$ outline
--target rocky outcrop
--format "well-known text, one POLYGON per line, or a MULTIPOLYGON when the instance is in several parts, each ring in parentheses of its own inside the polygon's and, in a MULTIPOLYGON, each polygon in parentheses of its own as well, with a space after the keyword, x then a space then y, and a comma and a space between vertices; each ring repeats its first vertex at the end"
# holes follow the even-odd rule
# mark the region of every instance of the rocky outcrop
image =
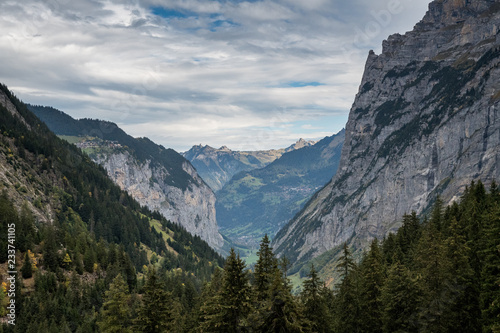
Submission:
POLYGON ((306 140, 302 138, 299 139, 299 140, 290 146, 286 148, 285 147, 284 153, 300 149, 305 147, 309 147, 314 145, 318 142, 316 141, 310 140, 306 140))
POLYGON ((9 98, 4 92, 0 90, 0 105, 1 105, 7 109, 12 115, 16 117, 29 129, 31 129, 31 128, 24 118, 20 115, 16 107, 9 98))
POLYGON ((315 141, 308 141, 301 139, 289 147, 275 150, 251 151, 233 151, 224 145, 218 149, 209 146, 195 145, 188 151, 183 153, 183 156, 191 162, 204 181, 211 187, 214 192, 221 190, 231 179, 235 175, 241 172, 262 168, 273 162, 287 152, 313 145, 315 141))
POLYGON ((383 51, 379 56, 370 51, 358 94, 352 107, 346 127, 346 137, 338 172, 328 185, 316 194, 305 208, 278 233, 273 245, 279 255, 285 255, 293 261, 305 261, 346 242, 359 248, 363 247, 374 237, 380 238, 399 227, 402 215, 411 211, 424 212, 439 194, 445 202, 453 202, 471 181, 480 179, 487 183, 500 178, 500 67, 500 4, 492 0, 467 1, 463 0, 442 0, 432 2, 423 20, 415 26, 414 30, 404 35, 393 35, 383 42, 383 51))
POLYGON ((189 232, 199 236, 215 249, 220 249, 224 242, 218 231, 215 209, 215 196, 209 187, 202 181, 191 164, 186 161, 182 166, 183 170, 191 176, 193 180, 186 189, 168 185, 164 180, 170 176, 168 170, 163 166, 146 161, 140 162, 127 151, 97 155, 96 162, 102 165, 116 184, 133 196, 139 203, 159 212, 168 219, 183 226, 189 232))

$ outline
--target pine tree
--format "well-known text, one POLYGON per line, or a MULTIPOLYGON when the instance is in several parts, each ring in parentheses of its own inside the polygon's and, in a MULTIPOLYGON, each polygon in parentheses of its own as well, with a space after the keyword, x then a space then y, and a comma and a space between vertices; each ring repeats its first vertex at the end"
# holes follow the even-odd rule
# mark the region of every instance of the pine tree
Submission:
POLYGON ((153 333, 165 332, 174 329, 173 324, 177 319, 172 312, 173 304, 174 301, 170 293, 165 291, 163 283, 160 281, 156 271, 153 267, 148 270, 148 277, 144 289, 144 294, 142 300, 142 305, 138 311, 138 316, 135 321, 134 332, 153 333))
POLYGON ((420 223, 415 211, 414 211, 409 215, 405 214, 403 217, 403 223, 402 227, 398 230, 397 237, 397 242, 398 246, 401 250, 403 256, 402 258, 404 264, 409 264, 413 261, 415 253, 415 246, 420 238, 421 230, 420 223))
POLYGON ((304 320, 298 305, 291 292, 291 287, 281 271, 277 268, 274 272, 268 291, 269 295, 264 303, 264 311, 260 311, 263 317, 263 322, 257 331, 267 333, 277 333, 281 332, 298 333, 303 332, 303 328, 302 328, 304 320))
POLYGON ((201 333, 218 333, 223 325, 223 299, 221 294, 223 281, 223 270, 217 267, 210 282, 205 285, 201 297, 202 304, 200 310, 199 327, 198 331, 201 333))
POLYGON ((308 279, 303 282, 303 289, 301 294, 301 298, 304 309, 304 315, 308 322, 313 332, 324 333, 332 331, 332 318, 325 298, 324 298, 326 286, 325 286, 323 281, 319 278, 318 274, 313 265, 312 265, 308 275, 308 279))
POLYGON ((120 273, 119 275, 115 277, 110 285, 109 290, 105 292, 104 303, 101 309, 99 319, 97 323, 100 329, 104 333, 109 333, 132 332, 131 325, 131 316, 129 303, 130 301, 130 296, 128 293, 128 287, 120 273))
POLYGON ((93 273, 94 271, 94 264, 96 261, 95 254, 92 248, 90 247, 88 247, 85 251, 85 253, 83 259, 83 265, 86 272, 93 273))
POLYGON ((278 268, 277 260, 272 251, 272 249, 269 245, 270 241, 266 233, 261 242, 259 251, 257 253, 258 259, 255 265, 254 281, 254 285, 258 301, 262 301, 267 297, 269 288, 273 279, 275 272, 278 268))
POLYGON ((359 322, 360 316, 360 304, 359 281, 357 267, 353 259, 350 251, 346 243, 343 246, 343 251, 336 268, 340 271, 342 281, 337 286, 336 305, 334 311, 335 316, 334 331, 340 333, 347 333, 360 332, 361 327, 359 322))
POLYGON ((438 196, 435 201, 431 215, 430 223, 432 224, 434 229, 441 232, 441 228, 443 223, 443 215, 444 205, 442 200, 440 196, 438 196))
POLYGON ((446 326, 448 331, 469 333, 480 332, 479 319, 481 314, 479 304, 479 292, 477 286, 474 271, 470 265, 470 249, 466 244, 465 238, 461 233, 457 220, 453 217, 449 225, 448 232, 449 236, 445 242, 445 256, 449 262, 448 271, 448 279, 444 294, 447 309, 444 312, 446 326))
POLYGON ((392 265, 396 261, 394 260, 404 261, 404 254, 401 245, 402 241, 398 239, 397 235, 391 233, 383 240, 382 247, 382 251, 384 263, 388 266, 392 265))
POLYGON ((263 238, 260 245, 259 251, 257 252, 258 258, 254 268, 255 271, 253 275, 253 288, 255 299, 252 300, 253 306, 253 311, 249 314, 249 318, 248 320, 254 328, 262 327, 264 318, 265 318, 270 310, 269 308, 272 301, 270 289, 272 285, 274 277, 276 271, 279 271, 278 265, 278 261, 272 251, 272 248, 269 246, 270 242, 267 233, 263 238))
POLYGON ((135 288, 137 284, 137 277, 136 270, 128 254, 122 251, 120 255, 119 254, 120 259, 119 259, 122 269, 122 271, 127 283, 129 286, 129 290, 131 290, 135 288))
POLYGON ((339 272, 340 272, 342 280, 343 280, 347 277, 355 270, 356 266, 356 265, 352 257, 352 255, 347 244, 348 243, 344 243, 342 249, 342 255, 337 263, 336 267, 339 272))
POLYGON ((384 276, 382 264, 382 255, 378 244, 378 240, 374 239, 371 244, 370 249, 363 261, 360 272, 361 278, 361 310, 363 314, 361 320, 362 330, 366 332, 381 332, 382 323, 381 322, 381 313, 380 296, 381 290, 384 280, 384 276))
POLYGON ((56 237, 56 233, 53 227, 47 227, 47 233, 44 244, 43 249, 43 261, 45 268, 51 271, 55 272, 58 267, 59 259, 57 252, 56 237))
POLYGON ((413 278, 411 272, 403 265, 398 260, 389 268, 388 276, 381 290, 381 294, 380 298, 382 311, 381 314, 383 332, 387 333, 400 332, 405 332, 414 333, 419 332, 418 319, 419 290, 417 280, 413 278))
POLYGON ((32 265, 32 263, 30 258, 28 252, 26 252, 23 265, 21 269, 22 276, 24 279, 31 278, 33 274, 32 265))
POLYGON ((420 321, 425 332, 446 332, 446 325, 443 314, 447 309, 447 303, 446 286, 449 276, 448 277, 449 262, 446 257, 444 243, 442 234, 439 230, 441 223, 441 216, 436 212, 441 211, 442 207, 438 205, 434 210, 433 217, 425 227, 418 245, 416 260, 417 271, 421 275, 420 284, 423 294, 420 315, 420 321))
POLYGON ((247 317, 252 309, 251 302, 251 291, 244 261, 235 252, 232 248, 227 259, 224 269, 224 275, 221 294, 223 300, 222 317, 223 322, 221 323, 220 332, 240 332, 248 327, 247 317))
POLYGON ((483 233, 482 217, 487 208, 487 203, 484 185, 480 182, 476 183, 471 181, 471 184, 464 195, 460 206, 462 207, 461 214, 459 219, 460 227, 464 229, 465 237, 466 235, 467 245, 470 249, 470 264, 476 275, 479 276, 482 268, 480 253, 484 244, 481 240, 481 236, 483 233))

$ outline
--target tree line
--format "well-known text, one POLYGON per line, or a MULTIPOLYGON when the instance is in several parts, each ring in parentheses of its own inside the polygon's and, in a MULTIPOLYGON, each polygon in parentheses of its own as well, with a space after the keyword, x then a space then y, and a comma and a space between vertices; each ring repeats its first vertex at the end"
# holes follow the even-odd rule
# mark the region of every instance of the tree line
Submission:
MULTIPOLYGON (((128 269, 134 268, 129 264, 112 264, 105 274, 90 283, 79 278, 76 266, 69 264, 72 269, 62 270, 68 264, 61 254, 56 272, 49 270, 34 274, 34 291, 23 296, 20 318, 32 318, 14 328, 3 326, 3 332, 320 332, 499 332, 500 326, 500 236, 500 191, 494 182, 487 193, 482 183, 472 183, 466 190, 460 202, 445 207, 440 199, 436 201, 430 217, 420 220, 415 213, 404 215, 402 228, 381 241, 374 239, 369 249, 359 262, 355 261, 348 246, 344 245, 336 267, 341 279, 333 290, 326 287, 313 265, 299 295, 293 295, 291 284, 286 274, 289 264, 286 259, 279 259, 274 255, 267 235, 262 240, 255 265, 251 271, 235 251, 231 250, 223 268, 216 268, 210 280, 201 286, 191 273, 166 267, 160 264, 150 265, 141 277, 131 284, 128 269)), ((12 214, 12 207, 4 199, 0 201, 0 210, 12 214)), ((21 219, 29 220, 29 213, 21 211, 21 219)), ((117 251, 116 256, 127 256, 124 252, 117 251)), ((42 260, 49 266, 46 252, 42 260)))
POLYGON ((492 183, 488 192, 482 182, 472 183, 466 189, 460 201, 445 207, 438 197, 429 216, 420 220, 415 212, 403 216, 401 228, 394 234, 390 234, 381 241, 374 239, 368 250, 357 263, 346 243, 343 247, 336 267, 340 280, 332 290, 326 287, 313 265, 299 295, 292 295, 290 284, 286 276, 287 266, 286 260, 279 260, 274 257, 266 237, 262 241, 258 260, 253 273, 246 271, 240 258, 233 251, 228 258, 223 272, 216 272, 203 292, 199 320, 199 332, 333 332, 338 333, 369 332, 381 333, 400 332, 470 332, 500 333, 500 191, 496 183, 492 183))
POLYGON ((140 309, 134 315, 127 305, 132 295, 128 294, 123 280, 116 280, 107 294, 103 309, 105 315, 99 325, 103 333, 130 329, 135 332, 352 332, 500 332, 500 191, 494 182, 486 192, 483 183, 471 183, 463 195, 461 202, 445 207, 438 197, 429 217, 420 220, 415 213, 404 215, 402 227, 394 234, 390 234, 381 241, 374 239, 369 249, 359 262, 355 261, 348 246, 344 244, 336 269, 341 278, 333 290, 326 287, 313 265, 299 295, 293 295, 290 282, 286 274, 288 266, 286 259, 278 259, 273 253, 267 236, 262 240, 258 254, 258 260, 253 270, 247 269, 245 263, 233 249, 230 253, 223 268, 216 270, 211 279, 205 286, 187 317, 182 317, 183 307, 161 281, 154 269, 149 274, 141 297, 150 310, 140 309))

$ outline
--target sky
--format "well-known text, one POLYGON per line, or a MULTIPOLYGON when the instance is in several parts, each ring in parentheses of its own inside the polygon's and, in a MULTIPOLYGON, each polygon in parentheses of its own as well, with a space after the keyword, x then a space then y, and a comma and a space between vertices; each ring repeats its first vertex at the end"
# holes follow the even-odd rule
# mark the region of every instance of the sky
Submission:
POLYGON ((8 86, 19 98, 28 103, 55 107, 77 118, 96 118, 114 122, 135 138, 145 136, 166 147, 184 151, 197 144, 219 147, 224 145, 234 150, 258 150, 285 147, 300 139, 319 139, 340 131, 345 125, 351 105, 358 90, 369 49, 380 54, 382 42, 391 34, 408 32, 424 15, 428 7, 428 0, 200 0, 1 0, 0 8, 0 81, 8 86))

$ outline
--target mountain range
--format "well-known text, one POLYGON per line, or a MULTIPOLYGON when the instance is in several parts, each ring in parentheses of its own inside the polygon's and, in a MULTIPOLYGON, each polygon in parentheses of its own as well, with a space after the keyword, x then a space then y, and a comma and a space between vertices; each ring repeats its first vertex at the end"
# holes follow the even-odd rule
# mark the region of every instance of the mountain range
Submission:
POLYGON ((299 211, 314 193, 327 183, 336 172, 339 162, 345 131, 341 130, 338 134, 327 137, 312 145, 305 146, 299 141, 279 158, 263 168, 238 173, 216 194, 217 198, 216 205, 217 219, 223 233, 238 243, 250 245, 256 245, 265 234, 272 236, 299 211))
MULTIPOLYGON (((111 122, 88 119, 76 120, 57 110, 47 107, 29 106, 55 133, 82 148, 93 161, 103 166, 112 180, 139 202, 204 239, 215 249, 221 249, 225 242, 218 230, 216 211, 222 228, 235 238, 258 237, 265 233, 276 234, 272 244, 278 255, 287 257, 293 263, 295 271, 313 259, 327 266, 334 261, 342 243, 360 251, 375 238, 383 238, 401 227, 400 217, 412 211, 424 216, 439 197, 447 204, 456 201, 471 181, 480 179, 487 183, 499 178, 500 127, 498 123, 500 36, 500 5, 494 0, 463 1, 437 0, 431 3, 425 16, 409 33, 393 35, 383 42, 382 54, 369 53, 361 83, 350 112, 345 131, 316 143, 301 140, 288 149, 252 152, 236 152, 224 147, 195 146, 183 155, 154 143, 146 138, 132 138, 111 122)), ((15 115, 22 102, 15 102, 5 87, 3 97, 6 110, 15 115)), ((17 117, 31 130, 27 117, 17 117)), ((50 216, 41 214, 40 219, 50 220, 50 216)))
POLYGON ((28 105, 29 109, 39 117, 56 134, 80 148, 95 162, 103 166, 112 180, 141 204, 159 212, 167 219, 180 225, 193 234, 199 236, 221 253, 227 253, 230 242, 235 241, 242 245, 255 247, 266 232, 272 235, 301 208, 308 198, 330 178, 337 168, 344 136, 344 131, 335 136, 325 138, 317 143, 301 139, 287 148, 265 151, 232 151, 225 147, 214 149, 208 146, 195 146, 182 156, 173 150, 162 147, 145 138, 133 138, 112 122, 90 119, 75 119, 61 111, 50 107, 28 105), (225 183, 217 201, 213 192, 186 158, 190 158, 203 171, 207 181, 225 183), (253 178, 260 181, 262 186, 253 187, 250 193, 245 186, 239 186, 241 177, 247 177, 244 170, 253 178), (218 230, 221 225, 229 237, 224 240, 218 230))
POLYGON ((496 0, 433 0, 424 18, 409 33, 391 35, 383 44, 381 55, 370 51, 345 130, 314 143, 301 140, 288 149, 238 153, 224 147, 195 146, 183 156, 148 139, 131 137, 112 122, 90 119, 77 120, 51 107, 25 105, 4 84, 0 84, 0 235, 0 270, 3 281, 0 293, 0 332, 199 331, 259 331, 392 332, 406 331, 445 332, 497 332, 500 328, 499 248, 500 192, 497 182, 500 178, 500 3, 496 0), (257 263, 250 269, 232 248, 225 263, 220 254, 231 244, 218 231, 216 211, 223 231, 241 243, 254 244, 263 234, 269 233, 260 244, 257 263), (293 296, 291 286, 307 275, 299 296, 293 296))
POLYGON ((234 151, 224 146, 218 149, 205 145, 195 145, 188 151, 181 154, 189 160, 196 169, 199 174, 212 189, 215 193, 223 188, 231 179, 235 175, 241 172, 263 168, 287 152, 309 146, 313 145, 315 141, 308 141, 301 139, 287 148, 255 151, 234 151))

